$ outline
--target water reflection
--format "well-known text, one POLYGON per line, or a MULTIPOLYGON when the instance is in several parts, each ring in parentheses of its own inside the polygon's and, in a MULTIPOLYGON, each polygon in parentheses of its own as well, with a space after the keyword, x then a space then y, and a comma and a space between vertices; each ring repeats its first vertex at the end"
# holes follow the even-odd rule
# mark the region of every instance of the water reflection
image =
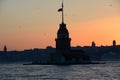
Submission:
POLYGON ((120 80, 120 63, 109 63, 105 64, 101 64, 87 65, 78 65, 64 66, 60 66, 44 65, 31 65, 27 66, 20 64, 0 64, 0 80, 120 80))

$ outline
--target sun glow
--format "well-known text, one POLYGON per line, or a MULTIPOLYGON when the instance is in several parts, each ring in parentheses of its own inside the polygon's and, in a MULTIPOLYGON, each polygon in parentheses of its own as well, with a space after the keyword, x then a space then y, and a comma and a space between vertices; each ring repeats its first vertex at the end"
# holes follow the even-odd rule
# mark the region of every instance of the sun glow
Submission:
POLYGON ((119 20, 120 22, 120 17, 110 17, 112 18, 107 18, 96 20, 83 23, 79 24, 80 23, 77 23, 73 25, 70 25, 75 27, 69 30, 72 32, 71 35, 73 42, 72 40, 72 45, 74 45, 74 46, 79 44, 79 45, 83 46, 87 45, 91 45, 91 42, 94 41, 95 41, 98 46, 103 45, 110 45, 112 44, 112 40, 116 40, 119 44, 120 42, 120 35, 119 37, 120 31, 120 24, 119 20))

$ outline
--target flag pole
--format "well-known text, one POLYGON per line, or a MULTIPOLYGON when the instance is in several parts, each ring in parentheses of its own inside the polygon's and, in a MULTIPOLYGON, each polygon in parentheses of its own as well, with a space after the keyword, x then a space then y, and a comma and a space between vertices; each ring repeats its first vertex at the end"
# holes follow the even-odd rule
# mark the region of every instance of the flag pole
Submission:
POLYGON ((62 23, 64 23, 64 7, 63 0, 62 1, 62 23))

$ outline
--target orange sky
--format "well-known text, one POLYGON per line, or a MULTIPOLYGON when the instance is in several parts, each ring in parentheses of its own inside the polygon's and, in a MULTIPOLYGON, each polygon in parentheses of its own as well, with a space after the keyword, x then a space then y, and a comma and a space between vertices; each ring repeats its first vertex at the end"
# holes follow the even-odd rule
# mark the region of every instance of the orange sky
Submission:
POLYGON ((112 41, 115 40, 119 43, 116 44, 120 44, 120 36, 119 38, 120 30, 120 17, 111 17, 103 19, 95 20, 81 24, 77 23, 73 25, 78 27, 73 28, 75 29, 69 30, 73 33, 71 35, 73 39, 72 44, 74 45, 78 45, 76 44, 81 45, 83 46, 88 45, 90 46, 92 41, 95 41, 97 46, 104 45, 112 45, 112 41))
MULTIPOLYGON (((3 50, 4 45, 7 45, 9 51, 10 50, 20 50, 38 48, 46 48, 46 46, 51 46, 55 47, 55 39, 57 35, 57 31, 61 22, 61 13, 56 12, 61 6, 61 1, 59 0, 52 1, 48 0, 18 0, 1 0, 0 3, 0 51, 3 50)), ((104 45, 112 45, 112 40, 116 40, 118 45, 119 43, 120 45, 120 35, 119 37, 120 31, 120 15, 119 4, 118 0, 74 0, 76 1, 70 0, 66 0, 64 1, 65 5, 65 22, 70 33, 70 38, 72 38, 72 46, 78 46, 76 45, 83 46, 90 46, 92 41, 95 41, 97 46, 104 45)))

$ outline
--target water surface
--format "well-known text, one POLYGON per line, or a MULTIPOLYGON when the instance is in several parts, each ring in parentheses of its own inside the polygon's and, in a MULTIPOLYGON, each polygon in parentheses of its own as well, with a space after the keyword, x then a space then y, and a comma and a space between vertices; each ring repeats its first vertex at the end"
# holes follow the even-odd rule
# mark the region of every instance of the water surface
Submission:
POLYGON ((14 63, 8 64, 0 64, 0 80, 120 80, 120 62, 108 62, 110 63, 102 64, 97 64, 81 65, 75 65, 63 66, 47 65, 23 65, 20 63, 15 64, 17 63, 12 64, 14 63))

